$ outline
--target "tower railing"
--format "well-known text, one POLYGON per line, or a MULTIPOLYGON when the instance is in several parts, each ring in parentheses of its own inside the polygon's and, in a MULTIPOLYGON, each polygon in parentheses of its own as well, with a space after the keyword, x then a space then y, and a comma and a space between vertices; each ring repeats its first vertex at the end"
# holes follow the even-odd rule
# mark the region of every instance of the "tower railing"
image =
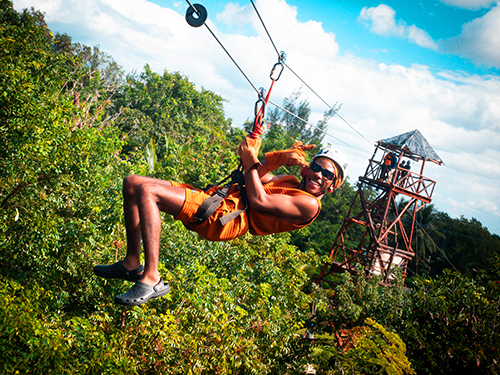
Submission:
POLYGON ((385 188, 390 185, 397 189, 399 193, 414 197, 429 203, 433 194, 436 183, 437 182, 418 173, 397 166, 391 175, 389 180, 383 180, 381 175, 382 171, 382 162, 374 159, 370 159, 369 164, 364 177, 360 177, 360 180, 375 188, 379 188, 381 185, 385 188))

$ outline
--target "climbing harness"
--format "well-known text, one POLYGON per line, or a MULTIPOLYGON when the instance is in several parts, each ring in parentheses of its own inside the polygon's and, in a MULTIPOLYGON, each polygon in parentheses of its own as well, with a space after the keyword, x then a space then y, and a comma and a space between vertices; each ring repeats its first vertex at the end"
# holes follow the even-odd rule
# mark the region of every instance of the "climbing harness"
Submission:
MULTIPOLYGON (((235 185, 238 186, 244 206, 243 208, 225 215, 218 219, 223 226, 247 210, 248 206, 248 200, 246 194, 243 167, 240 163, 238 168, 218 184, 207 186, 204 190, 205 192, 215 186, 221 186, 225 181, 230 180, 222 188, 215 190, 212 196, 205 199, 198 209, 194 217, 195 220, 194 225, 198 225, 206 221, 217 209, 221 205, 222 201, 226 198, 230 188, 235 185)), ((262 123, 264 119, 265 107, 269 100, 270 95, 275 82, 279 79, 283 70, 283 62, 286 57, 285 53, 281 52, 279 61, 273 67, 270 74, 271 85, 267 93, 264 88, 259 89, 258 99, 254 107, 255 117, 253 130, 248 136, 256 140, 263 133, 263 128, 262 123)))
POLYGON ((241 193, 241 197, 244 204, 244 208, 225 215, 218 219, 223 226, 232 220, 237 217, 247 209, 248 203, 244 186, 244 179, 243 168, 241 165, 236 169, 230 175, 217 184, 207 186, 204 190, 205 192, 215 186, 220 186, 228 180, 230 181, 221 188, 216 190, 213 195, 205 199, 198 209, 194 217, 195 220, 194 225, 202 224, 204 222, 215 212, 222 202, 227 196, 229 189, 236 184, 241 193))
MULTIPOLYGON (((263 87, 258 90, 209 27, 206 22, 208 15, 206 8, 200 4, 192 4, 190 0, 186 0, 189 5, 185 17, 188 24, 193 27, 205 26, 243 75, 256 92, 258 96, 254 109, 254 113, 255 117, 252 131, 249 135, 250 138, 256 139, 263 134, 263 125, 266 106, 269 102, 284 111, 289 113, 313 127, 317 127, 270 101, 270 95, 275 83, 280 78, 285 66, 305 84, 305 82, 290 68, 285 64, 286 56, 284 51, 279 52, 270 35, 255 5, 253 0, 250 0, 278 56, 278 62, 274 64, 270 74, 271 84, 268 92, 263 87)), ((195 215, 195 224, 200 224, 206 221, 216 210, 227 195, 229 190, 232 186, 237 185, 242 197, 244 204, 244 208, 224 216, 219 219, 223 226, 238 216, 248 208, 248 202, 245 191, 243 170, 241 165, 221 182, 218 186, 229 180, 222 188, 216 190, 213 195, 206 199, 200 206, 195 215)), ((320 97, 321 100, 332 110, 334 109, 330 106, 320 97)), ((206 191, 215 185, 210 185, 204 190, 206 191)), ((311 89, 314 94, 317 94, 311 89)))

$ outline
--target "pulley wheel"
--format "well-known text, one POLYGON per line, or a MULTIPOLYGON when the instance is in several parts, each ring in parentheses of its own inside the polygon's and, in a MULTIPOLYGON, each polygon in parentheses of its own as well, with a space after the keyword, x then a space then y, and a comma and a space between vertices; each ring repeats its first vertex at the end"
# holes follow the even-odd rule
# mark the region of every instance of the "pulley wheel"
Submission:
POLYGON ((207 11, 205 7, 203 5, 199 4, 194 4, 192 5, 196 8, 194 10, 192 6, 188 7, 185 18, 188 24, 193 27, 198 27, 203 25, 207 18, 207 11))

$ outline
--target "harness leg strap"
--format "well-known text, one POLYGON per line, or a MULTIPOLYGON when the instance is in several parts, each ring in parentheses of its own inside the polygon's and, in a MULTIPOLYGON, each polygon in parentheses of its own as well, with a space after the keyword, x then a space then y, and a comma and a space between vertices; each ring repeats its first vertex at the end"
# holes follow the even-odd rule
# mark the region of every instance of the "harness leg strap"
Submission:
POLYGON ((226 197, 229 190, 236 182, 238 185, 238 189, 240 190, 242 199, 244 203, 244 208, 230 213, 218 219, 223 226, 237 217, 248 208, 248 202, 244 185, 244 177, 240 170, 236 170, 231 174, 232 180, 221 189, 216 191, 212 196, 205 199, 198 209, 194 217, 196 221, 192 224, 199 225, 206 221, 217 209, 226 197))

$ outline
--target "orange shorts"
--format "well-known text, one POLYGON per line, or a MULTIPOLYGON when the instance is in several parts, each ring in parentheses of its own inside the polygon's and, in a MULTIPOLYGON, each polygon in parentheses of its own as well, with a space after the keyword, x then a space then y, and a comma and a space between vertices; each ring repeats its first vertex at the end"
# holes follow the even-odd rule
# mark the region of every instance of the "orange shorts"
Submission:
POLYGON ((205 199, 209 197, 218 188, 214 187, 205 192, 188 185, 171 181, 172 186, 184 188, 186 197, 185 201, 180 213, 174 219, 179 220, 188 228, 196 232, 205 239, 212 241, 227 241, 238 237, 246 233, 249 229, 247 213, 243 213, 223 226, 218 219, 227 214, 243 208, 244 205, 237 187, 232 187, 228 192, 227 196, 218 208, 206 221, 201 224, 194 224, 195 221, 194 216, 205 199))

